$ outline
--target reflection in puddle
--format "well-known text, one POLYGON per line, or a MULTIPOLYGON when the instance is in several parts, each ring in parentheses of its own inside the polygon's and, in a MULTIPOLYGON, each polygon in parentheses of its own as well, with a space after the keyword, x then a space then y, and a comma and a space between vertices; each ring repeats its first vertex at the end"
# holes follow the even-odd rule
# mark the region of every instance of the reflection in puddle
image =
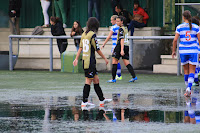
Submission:
MULTIPOLYGON (((177 123, 180 125, 184 123, 191 123, 195 124, 200 122, 200 100, 199 91, 197 88, 191 98, 186 98, 182 97, 176 93, 177 95, 172 96, 168 96, 167 93, 163 94, 159 93, 159 91, 156 95, 128 94, 112 94, 113 102, 108 104, 104 107, 97 106, 93 108, 90 107, 82 108, 80 106, 82 100, 81 96, 72 97, 68 96, 64 97, 51 97, 46 99, 41 105, 29 104, 0 103, 0 132, 68 132, 113 132, 123 132, 130 131, 130 129, 135 127, 138 123, 145 125, 148 129, 155 127, 159 129, 162 124, 166 123, 170 124, 173 123, 173 124, 177 123), (115 125, 112 124, 117 124, 117 128, 115 125), (148 125, 151 127, 146 126, 148 125)), ((90 97, 90 101, 98 105, 98 99, 94 97, 90 97)))
POLYGON ((199 92, 198 90, 194 90, 193 93, 194 94, 190 97, 186 97, 185 99, 186 101, 186 105, 188 109, 184 112, 185 117, 184 118, 184 122, 186 123, 199 124, 200 122, 200 101, 199 92))

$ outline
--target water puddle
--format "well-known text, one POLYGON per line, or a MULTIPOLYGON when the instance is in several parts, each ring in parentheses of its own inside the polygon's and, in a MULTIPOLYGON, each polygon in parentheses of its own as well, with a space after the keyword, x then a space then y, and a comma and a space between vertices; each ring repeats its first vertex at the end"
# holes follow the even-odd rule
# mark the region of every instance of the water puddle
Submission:
POLYGON ((153 94, 122 94, 120 93, 106 94, 112 97, 113 101, 107 104, 103 107, 98 106, 99 102, 95 94, 90 96, 89 101, 95 103, 96 107, 89 107, 81 108, 80 104, 82 100, 82 96, 48 97, 39 97, 31 102, 32 101, 25 101, 23 105, 21 100, 17 105, 17 101, 3 102, 0 103, 0 132, 43 132, 47 133, 52 132, 115 132, 134 132, 156 132, 167 131, 172 132, 187 131, 194 132, 199 131, 200 117, 200 98, 199 89, 195 89, 193 95, 187 98, 182 96, 182 90, 174 90, 170 91, 166 90, 158 91, 153 94), (186 123, 193 123, 191 124, 184 124, 186 123))

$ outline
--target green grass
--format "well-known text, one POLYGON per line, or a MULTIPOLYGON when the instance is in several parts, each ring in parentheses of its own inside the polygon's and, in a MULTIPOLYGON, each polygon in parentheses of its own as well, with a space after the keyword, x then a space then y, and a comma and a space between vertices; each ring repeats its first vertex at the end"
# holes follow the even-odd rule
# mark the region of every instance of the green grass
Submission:
MULTIPOLYGON (((85 81, 84 74, 64 73, 57 71, 52 72, 46 71, 26 71, 16 70, 14 71, 0 71, 0 101, 15 102, 19 103, 29 102, 33 103, 34 102, 38 103, 37 99, 52 97, 78 96, 82 95, 83 88, 85 81)), ((99 73, 100 85, 106 98, 107 97, 111 97, 111 93, 118 93, 126 95, 129 94, 137 94, 148 95, 163 94, 167 92, 170 92, 166 95, 173 95, 174 90, 179 89, 185 89, 184 80, 183 76, 170 75, 158 74, 137 74, 138 81, 131 83, 127 82, 132 78, 128 73, 122 73, 123 80, 119 81, 116 83, 106 83, 111 77, 111 73, 99 73)), ((92 84, 90 94, 96 97, 92 84)))
MULTIPOLYGON (((40 91, 45 90, 66 90, 77 91, 82 90, 84 83, 85 78, 83 73, 79 74, 69 73, 64 73, 56 71, 52 72, 44 71, 23 71, 17 70, 12 72, 8 71, 0 71, 0 89, 15 89, 24 90, 22 89, 29 90, 36 90, 40 91)), ((167 89, 172 87, 175 88, 180 87, 180 88, 184 87, 184 83, 182 75, 178 77, 174 75, 152 74, 137 74, 138 79, 139 80, 134 83, 129 83, 127 82, 131 79, 130 75, 126 73, 122 73, 123 79, 122 81, 117 81, 117 83, 111 84, 105 82, 111 78, 111 73, 100 73, 99 75, 101 88, 102 87, 105 91, 108 90, 117 88, 122 89, 130 88, 132 89, 136 88, 143 89, 147 88, 152 89, 157 89, 162 88, 167 89)))

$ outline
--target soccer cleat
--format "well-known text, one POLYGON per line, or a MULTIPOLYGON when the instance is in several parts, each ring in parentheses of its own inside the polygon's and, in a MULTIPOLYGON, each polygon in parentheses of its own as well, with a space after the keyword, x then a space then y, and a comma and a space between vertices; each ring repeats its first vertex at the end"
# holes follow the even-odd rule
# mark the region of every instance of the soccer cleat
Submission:
POLYGON ((102 101, 100 101, 99 105, 100 107, 104 107, 104 104, 107 103, 111 102, 113 100, 111 99, 105 99, 102 101))
POLYGON ((116 80, 122 80, 122 76, 118 77, 118 75, 116 75, 116 80))
POLYGON ((199 86, 199 82, 195 82, 194 81, 193 86, 199 86))
POLYGON ((91 108, 95 108, 95 106, 84 106, 86 107, 81 107, 82 112, 84 110, 88 110, 86 111, 93 109, 91 108))
POLYGON ((82 100, 81 107, 83 107, 94 106, 95 108, 95 104, 87 102, 84 103, 82 100))
POLYGON ((116 79, 112 80, 113 79, 109 80, 108 79, 107 83, 116 83, 116 79))
POLYGON ((189 87, 186 89, 185 95, 184 93, 184 96, 189 97, 190 97, 191 93, 191 91, 189 87))
POLYGON ((136 77, 134 79, 133 77, 130 81, 129 79, 129 82, 133 82, 139 79, 136 77))

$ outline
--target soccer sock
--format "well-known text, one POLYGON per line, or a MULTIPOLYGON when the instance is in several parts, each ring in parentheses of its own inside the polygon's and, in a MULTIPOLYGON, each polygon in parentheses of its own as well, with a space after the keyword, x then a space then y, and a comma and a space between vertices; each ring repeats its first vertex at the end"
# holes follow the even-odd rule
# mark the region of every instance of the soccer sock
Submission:
POLYGON ((129 72, 132 76, 132 78, 135 78, 136 76, 132 66, 129 64, 126 66, 129 72))
POLYGON ((184 75, 185 85, 188 86, 188 75, 189 77, 188 73, 186 76, 186 74, 184 75))
POLYGON ((198 82, 198 66, 195 70, 194 81, 194 82, 198 82))
POLYGON ((192 85, 194 81, 194 74, 192 73, 190 73, 188 79, 188 86, 190 89, 191 90, 192 85))
POLYGON ((184 111, 184 115, 187 116, 189 116, 188 111, 184 111))
POLYGON ((188 110, 189 117, 191 118, 195 118, 195 112, 192 108, 191 110, 188 110))
POLYGON ((121 77, 121 66, 119 62, 117 65, 117 76, 120 77, 121 77))
POLYGON ((89 101, 88 100, 88 99, 90 91, 90 85, 86 84, 85 85, 83 91, 83 101, 84 103, 89 101))
POLYGON ((112 75, 113 81, 115 79, 117 70, 117 64, 113 64, 112 71, 112 75))
POLYGON ((104 98, 102 90, 100 86, 98 85, 100 84, 94 84, 94 89, 100 101, 102 101, 106 98, 104 98))

